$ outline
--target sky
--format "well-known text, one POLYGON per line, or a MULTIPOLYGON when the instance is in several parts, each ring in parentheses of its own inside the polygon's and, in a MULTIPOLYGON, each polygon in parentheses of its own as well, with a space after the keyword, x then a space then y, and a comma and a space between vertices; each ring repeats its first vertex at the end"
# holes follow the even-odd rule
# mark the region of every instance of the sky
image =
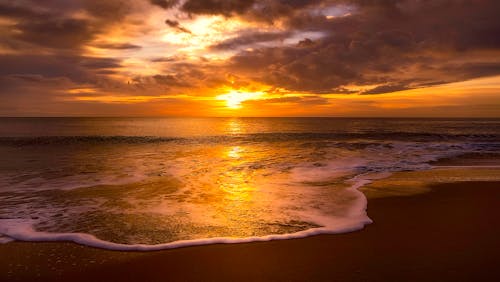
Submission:
POLYGON ((380 117, 500 117, 500 0, 183 0, 0 0, 0 116, 325 116, 380 117))

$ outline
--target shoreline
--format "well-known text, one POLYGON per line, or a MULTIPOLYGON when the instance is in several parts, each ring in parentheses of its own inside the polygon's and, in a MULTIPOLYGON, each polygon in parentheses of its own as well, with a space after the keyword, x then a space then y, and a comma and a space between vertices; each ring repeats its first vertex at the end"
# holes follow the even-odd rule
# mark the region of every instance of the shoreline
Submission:
POLYGON ((16 242, 0 245, 0 280, 21 281, 42 280, 102 281, 112 279, 132 281, 137 280, 157 281, 166 279, 171 280, 325 280, 355 281, 420 280, 471 280, 500 278, 494 268, 499 262, 494 251, 500 249, 500 220, 496 216, 500 210, 495 204, 500 197, 500 181, 479 182, 434 183, 426 186, 431 192, 405 196, 392 196, 368 200, 368 216, 375 221, 360 231, 333 235, 316 235, 308 238, 234 244, 217 244, 149 252, 121 252, 98 249, 65 242, 16 242))

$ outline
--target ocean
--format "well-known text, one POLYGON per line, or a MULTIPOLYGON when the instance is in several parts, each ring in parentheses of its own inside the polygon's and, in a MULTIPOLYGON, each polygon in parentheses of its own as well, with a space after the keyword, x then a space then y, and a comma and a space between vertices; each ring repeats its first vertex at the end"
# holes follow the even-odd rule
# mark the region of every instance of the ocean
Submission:
POLYGON ((311 235, 342 233, 360 229, 371 222, 366 209, 368 200, 358 189, 374 180, 384 178, 395 172, 432 169, 434 160, 468 154, 500 153, 500 119, 397 119, 329 118, 0 118, 0 243, 7 243, 14 240, 37 241, 68 241, 113 250, 154 250, 213 243, 230 243, 306 237, 311 235))

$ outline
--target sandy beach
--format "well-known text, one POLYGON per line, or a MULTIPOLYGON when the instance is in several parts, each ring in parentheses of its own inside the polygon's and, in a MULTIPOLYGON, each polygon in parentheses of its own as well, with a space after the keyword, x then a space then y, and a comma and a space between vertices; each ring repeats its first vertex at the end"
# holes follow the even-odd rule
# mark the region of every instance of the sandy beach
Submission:
POLYGON ((500 182, 459 182, 429 185, 430 192, 409 196, 394 196, 369 200, 368 213, 375 222, 361 231, 339 235, 324 235, 295 240, 288 240, 258 243, 202 246, 154 252, 114 252, 91 248, 70 243, 38 243, 16 242, 0 245, 0 280, 5 281, 159 281, 217 281, 254 280, 309 281, 313 280, 338 281, 497 281, 500 277, 497 270, 500 230, 498 198, 500 200, 500 182))

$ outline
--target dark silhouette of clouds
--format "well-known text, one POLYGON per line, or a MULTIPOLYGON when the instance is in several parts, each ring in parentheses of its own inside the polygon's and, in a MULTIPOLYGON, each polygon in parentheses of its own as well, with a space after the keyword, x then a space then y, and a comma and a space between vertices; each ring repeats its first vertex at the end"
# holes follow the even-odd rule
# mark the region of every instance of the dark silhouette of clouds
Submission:
POLYGON ((182 5, 181 9, 187 13, 198 14, 204 14, 213 15, 220 14, 224 15, 229 16, 234 13, 240 14, 246 11, 251 8, 256 1, 254 0, 188 0, 182 5))
POLYGON ((139 49, 143 48, 141 46, 129 43, 101 43, 93 45, 98 48, 107 49, 125 50, 130 49, 139 49))
MULTIPOLYGON (((249 85, 256 82, 293 92, 316 94, 342 93, 346 95, 359 92, 348 86, 376 85, 360 94, 380 94, 496 75, 500 75, 500 23, 498 16, 500 1, 492 0, 231 0, 106 0, 48 0, 42 1, 27 0, 23 1, 0 1, 0 51, 0 80, 2 84, 1 94, 16 93, 16 88, 29 88, 30 94, 39 91, 40 95, 56 95, 57 83, 74 87, 83 86, 133 95, 139 91, 148 95, 171 93, 187 93, 188 89, 218 87, 228 83, 227 74, 237 77, 234 87, 249 85), (90 57, 86 51, 87 46, 110 50, 112 54, 127 49, 126 54, 149 51, 142 43, 126 39, 115 43, 99 42, 109 29, 116 28, 126 34, 129 23, 142 34, 147 32, 145 21, 140 18, 130 22, 130 15, 139 13, 145 19, 152 10, 165 13, 166 21, 157 23, 160 28, 170 27, 180 32, 192 33, 180 23, 204 15, 216 15, 251 22, 255 27, 240 32, 209 47, 209 52, 228 51, 235 55, 226 60, 215 63, 200 58, 196 64, 170 50, 164 54, 153 54, 145 60, 153 64, 158 73, 147 75, 127 73, 130 82, 117 80, 114 76, 122 70, 124 57, 90 57), (136 10, 143 5, 145 10, 136 10)), ((326 101, 319 96, 315 98, 285 97, 267 101, 271 103, 321 104, 326 101)))
POLYGON ((171 8, 178 4, 180 2, 177 0, 149 0, 150 3, 154 5, 158 6, 162 8, 167 9, 171 8))
POLYGON ((178 21, 167 19, 166 21, 165 19, 165 24, 172 28, 173 28, 181 32, 190 33, 191 33, 191 31, 181 25, 178 21))
POLYGON ((268 42, 276 40, 283 40, 289 36, 291 32, 250 32, 246 33, 240 34, 237 37, 231 38, 223 41, 211 46, 212 49, 219 50, 228 50, 251 45, 258 43, 268 42))
POLYGON ((306 38, 295 46, 262 48, 252 52, 242 52, 231 59, 231 68, 247 74, 252 74, 256 79, 272 85, 298 91, 306 91, 314 93, 328 93, 344 85, 353 84, 381 84, 386 85, 372 91, 403 89, 407 89, 430 85, 439 81, 443 83, 499 74, 498 60, 492 61, 491 55, 481 55, 479 50, 500 51, 500 23, 497 19, 496 11, 500 10, 500 2, 484 0, 436 1, 364 1, 334 1, 333 2, 353 5, 356 12, 349 16, 326 20, 323 15, 292 13, 285 21, 291 30, 314 30, 323 32, 325 36, 312 44, 306 38), (295 20, 298 16, 303 20, 295 20))

